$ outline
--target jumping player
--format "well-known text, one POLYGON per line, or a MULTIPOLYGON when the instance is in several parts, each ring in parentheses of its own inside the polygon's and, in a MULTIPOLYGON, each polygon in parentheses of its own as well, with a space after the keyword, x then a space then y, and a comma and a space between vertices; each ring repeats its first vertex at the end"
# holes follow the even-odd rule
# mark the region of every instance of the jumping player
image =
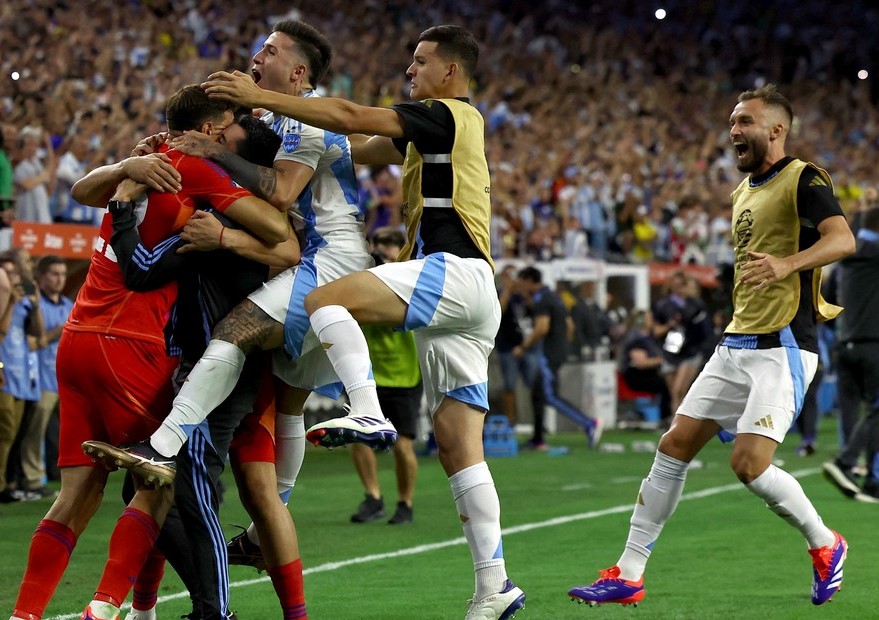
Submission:
POLYGON ((210 94, 244 104, 267 108, 330 131, 374 135, 355 144, 355 162, 370 164, 403 163, 404 213, 409 238, 399 261, 351 275, 315 289, 304 301, 311 323, 352 401, 350 415, 312 427, 306 437, 326 447, 359 442, 385 449, 396 440, 396 431, 380 410, 366 342, 358 323, 379 323, 415 331, 425 391, 433 419, 440 460, 447 474, 472 556, 477 587, 466 614, 467 620, 509 618, 524 605, 525 593, 507 578, 501 543, 499 498, 483 455, 482 431, 487 404, 487 360, 499 325, 500 313, 489 250, 490 186, 483 140, 484 120, 466 98, 478 55, 478 47, 470 32, 455 26, 437 26, 422 33, 407 73, 411 79, 411 102, 388 109, 365 107, 339 99, 301 99, 259 90, 244 73, 216 73, 204 85, 210 94))

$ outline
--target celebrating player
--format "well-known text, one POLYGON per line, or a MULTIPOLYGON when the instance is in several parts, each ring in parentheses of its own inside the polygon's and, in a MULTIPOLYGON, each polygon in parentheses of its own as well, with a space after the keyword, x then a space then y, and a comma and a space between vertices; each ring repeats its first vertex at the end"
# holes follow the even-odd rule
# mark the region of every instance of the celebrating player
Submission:
POLYGON ((681 496, 689 463, 719 430, 737 434, 730 459, 732 468, 744 486, 805 537, 813 564, 812 602, 817 605, 827 602, 840 589, 847 544, 843 537, 827 527, 795 478, 772 463, 775 452, 800 410, 818 361, 816 322, 834 318, 842 309, 828 304, 818 295, 821 267, 854 252, 854 239, 833 193, 829 175, 815 165, 785 155, 785 142, 793 120, 792 104, 770 85, 741 94, 729 120, 731 141, 737 153, 739 171, 750 173, 732 194, 734 242, 736 249, 733 317, 718 347, 684 398, 668 432, 661 438, 652 468, 640 488, 625 548, 616 565, 600 572, 600 578, 590 585, 570 589, 571 598, 590 603, 637 603, 644 598, 643 572, 664 524, 673 513, 681 496))

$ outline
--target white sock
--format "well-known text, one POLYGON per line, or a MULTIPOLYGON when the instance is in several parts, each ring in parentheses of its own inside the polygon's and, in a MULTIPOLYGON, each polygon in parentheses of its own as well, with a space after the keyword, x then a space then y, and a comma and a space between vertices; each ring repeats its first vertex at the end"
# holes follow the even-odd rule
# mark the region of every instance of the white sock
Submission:
POLYGON ((229 396, 239 379, 246 356, 236 345, 220 340, 211 340, 200 361, 195 365, 174 401, 172 410, 152 436, 150 441, 153 447, 161 454, 170 457, 175 456, 196 427, 218 406, 229 396))
POLYGON ((275 464, 279 494, 286 505, 289 499, 290 492, 294 486, 304 460, 306 446, 304 416, 278 413, 275 418, 275 447, 276 459, 275 464))
POLYGON ((93 615, 96 620, 115 620, 118 616, 120 612, 120 608, 115 606, 110 603, 96 600, 92 600, 89 605, 93 615))
POLYGON ((673 458, 657 451, 654 462, 647 477, 642 482, 634 510, 630 522, 630 528, 624 551, 617 564, 620 569, 620 578, 635 582, 641 578, 655 543, 658 538, 665 523, 675 510, 681 496, 685 481, 688 463, 673 458))
POLYGON ((770 464, 767 470, 745 486, 754 494, 764 500, 768 508, 801 532, 812 549, 831 545, 836 541, 832 531, 824 525, 821 518, 796 479, 784 470, 770 464))
POLYGON ((492 476, 485 461, 453 474, 449 479, 455 503, 461 519, 465 537, 470 548, 474 565, 477 599, 499 592, 507 578, 502 546, 500 519, 500 504, 492 476))
POLYGON ((246 531, 247 538, 254 544, 259 545, 259 537, 255 525, 251 522, 246 531))
MULTIPOLYGON (((292 415, 277 413, 275 420, 276 457, 276 469, 278 493, 286 506, 305 457, 305 427, 303 415, 292 415)), ((255 525, 251 522, 246 531, 247 537, 253 544, 260 545, 259 538, 255 525)))
POLYGON ((147 610, 140 610, 132 608, 128 615, 126 616, 125 620, 157 620, 156 608, 155 606, 147 610))
POLYGON ((371 417, 384 418, 378 401, 375 382, 372 377, 372 368, 367 343, 362 331, 347 309, 341 306, 327 306, 320 308, 311 315, 310 319, 313 330, 326 350, 328 357, 347 392, 353 414, 371 417))

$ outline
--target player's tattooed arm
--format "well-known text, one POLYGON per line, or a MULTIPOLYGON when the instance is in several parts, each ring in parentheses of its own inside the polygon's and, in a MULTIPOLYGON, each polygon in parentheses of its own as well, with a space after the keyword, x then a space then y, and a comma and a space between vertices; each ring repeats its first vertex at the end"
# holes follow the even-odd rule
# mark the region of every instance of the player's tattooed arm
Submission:
MULTIPOLYGON (((195 132, 187 132, 182 135, 174 137, 169 144, 173 148, 188 155, 210 159, 221 165, 232 177, 236 182, 264 200, 275 204, 277 198, 275 194, 277 186, 277 172, 274 168, 258 166, 233 152, 222 143, 213 141, 195 132)), ((283 208, 290 206, 286 203, 283 208)))
POLYGON ((211 154, 211 158, 222 166, 232 177, 238 183, 252 192, 259 197, 270 202, 277 187, 277 173, 274 169, 259 166, 248 161, 227 149, 223 148, 215 154, 211 154))
POLYGON ((273 167, 262 167, 246 161, 239 156, 224 149, 224 153, 212 158, 224 168, 241 185, 280 210, 285 211, 295 202, 314 174, 314 169, 306 164, 290 160, 276 160, 273 167))

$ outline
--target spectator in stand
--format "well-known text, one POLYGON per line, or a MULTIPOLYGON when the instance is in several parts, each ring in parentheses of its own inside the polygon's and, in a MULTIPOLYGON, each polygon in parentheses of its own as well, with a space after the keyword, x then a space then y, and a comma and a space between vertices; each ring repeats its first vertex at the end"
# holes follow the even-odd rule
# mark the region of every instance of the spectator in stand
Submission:
POLYGON ((701 368, 703 363, 702 351, 704 342, 709 336, 711 330, 707 311, 704 303, 694 290, 694 282, 684 273, 679 271, 670 275, 667 286, 667 295, 657 301, 652 308, 653 320, 652 330, 654 336, 662 345, 665 361, 662 371, 666 378, 671 396, 671 411, 676 411, 694 378, 701 368))
POLYGON ((366 218, 367 236, 377 233, 379 229, 386 227, 400 228, 401 222, 401 216, 403 201, 399 167, 394 165, 375 167, 370 173, 372 191, 366 218))
POLYGON ((582 228, 587 236, 587 241, 591 255, 597 258, 603 258, 608 250, 608 214, 613 204, 610 185, 603 173, 596 171, 589 173, 587 178, 587 168, 581 167, 580 172, 574 179, 575 192, 571 201, 571 212, 579 221, 582 228))
POLYGON ((544 222, 551 220, 557 219, 556 207, 551 185, 545 185, 540 188, 538 193, 535 197, 531 199, 529 205, 533 215, 535 223, 544 222))
POLYGON ((639 205, 636 210, 634 221, 632 225, 633 245, 630 255, 635 262, 644 263, 652 262, 654 259, 654 247, 659 233, 655 225, 650 216, 650 209, 645 205, 639 205))
POLYGON ((54 186, 56 169, 57 165, 49 135, 39 128, 27 127, 20 134, 20 155, 21 159, 15 167, 14 177, 17 193, 15 216, 17 220, 48 224, 52 222, 49 197, 54 186), (44 147, 44 154, 41 158, 39 151, 41 143, 44 147))
MULTIPOLYGON (((14 183, 14 171, 12 167, 12 147, 17 139, 10 132, 7 128, 15 129, 10 125, 3 125, 0 134, 0 252, 8 250, 11 246, 12 231, 11 227, 14 219, 15 200, 14 183), (12 144, 8 141, 12 138, 12 144)), ((6 293, 0 290, 0 297, 5 297, 6 293)))
POLYGON ((5 211, 14 207, 13 180, 14 175, 11 158, 6 148, 4 132, 0 132, 0 211, 5 211))
MULTIPOLYGON (((40 395, 39 359, 37 351, 40 340, 36 335, 28 334, 26 338, 27 343, 26 362, 27 380, 23 383, 20 397, 24 400, 23 412, 18 432, 10 450, 6 474, 8 483, 14 488, 22 490, 27 499, 38 499, 42 496, 39 491, 31 492, 25 474, 22 450, 26 431, 30 427, 40 395)), ((10 252, 22 276, 22 286, 26 296, 34 302, 34 309, 28 321, 42 318, 41 313, 37 312, 40 299, 34 275, 33 259, 25 248, 15 247, 10 252)))
POLYGON ((74 184, 82 178, 90 171, 102 163, 101 158, 101 151, 90 149, 88 138, 84 133, 77 133, 71 139, 69 149, 60 158, 56 174, 57 181, 54 196, 54 219, 61 222, 83 224, 99 226, 104 214, 103 210, 80 204, 70 195, 70 191, 74 184))
POLYGON ((612 320, 608 315, 599 305, 596 299, 596 283, 592 281, 584 281, 575 290, 574 298, 570 313, 573 324, 573 332, 572 341, 574 348, 574 353, 579 357, 584 356, 588 359, 593 359, 600 347, 605 347, 610 351, 612 320))
POLYGON ((686 196, 680 202, 677 214, 670 223, 671 233, 672 256, 673 262, 684 264, 697 264, 701 265, 706 263, 705 251, 709 242, 708 220, 707 215, 701 201, 696 196, 686 196))
POLYGON ((62 329, 74 302, 62 294, 67 280, 67 268, 65 260, 52 254, 40 259, 37 266, 38 305, 43 327, 43 335, 38 344, 37 355, 39 370, 40 397, 25 428, 22 424, 21 457, 26 491, 36 493, 43 497, 52 494, 43 483, 46 471, 42 454, 43 443, 50 418, 57 412, 58 394, 55 360, 62 329))
POLYGON ((623 380, 632 390, 651 393, 660 396, 660 419, 666 421, 670 420, 672 411, 668 385, 661 371, 664 360, 663 351, 651 334, 652 314, 644 311, 634 311, 628 318, 628 330, 620 346, 620 363, 623 380))
POLYGON ((720 267, 734 264, 734 252, 731 241, 731 219, 732 205, 728 201, 714 208, 709 224, 709 241, 706 256, 708 264, 720 267))
MULTIPOLYGON (((612 229, 614 199, 637 187, 643 197, 661 192, 665 203, 677 204, 687 194, 700 195, 707 205, 723 202, 740 177, 719 133, 710 128, 711 112, 723 99, 715 75, 722 71, 733 83, 771 78, 794 83, 803 100, 801 117, 818 138, 802 146, 818 162, 844 168, 839 188, 848 209, 867 199, 877 153, 876 90, 870 93, 868 81, 854 83, 823 51, 802 58, 796 45, 823 34, 830 50, 842 42, 868 37, 878 9, 864 0, 852 0, 841 10, 815 20, 821 5, 809 0, 798 10, 769 15, 770 24, 792 26, 792 43, 765 51, 766 75, 756 76, 750 63, 741 63, 737 49, 759 47, 759 29, 738 29, 735 43, 723 49, 701 44, 741 14, 737 4, 710 12, 697 11, 650 25, 657 37, 638 36, 649 18, 623 14, 625 7, 605 5, 596 13, 589 3, 564 1, 537 32, 534 8, 521 9, 515 4, 469 3, 466 19, 485 24, 493 35, 478 82, 474 82, 474 101, 487 118, 496 110, 497 122, 488 122, 489 161, 506 163, 523 175, 520 196, 531 197, 560 168, 585 167, 599 194, 612 229), (571 120, 562 127, 546 121, 560 116, 571 120), (845 92, 847 105, 834 104, 838 92, 845 92), (691 91, 703 94, 698 103, 686 98, 691 91), (571 71, 589 57, 589 69, 571 71), (540 75, 541 88, 534 88, 533 75, 540 75), (529 42, 554 40, 552 47, 529 42), (686 114, 687 127, 680 127, 680 114, 686 114), (541 96, 542 91, 559 93, 558 97, 541 96)), ((197 3, 123 3, 94 0, 87 27, 76 3, 56 3, 48 13, 41 4, 13 3, 16 20, 0 20, 0 38, 4 43, 3 74, 22 73, 0 111, 0 121, 19 126, 36 123, 62 131, 82 118, 97 146, 105 147, 113 160, 124 136, 155 133, 149 126, 160 122, 159 107, 187 76, 204 74, 221 67, 247 67, 249 52, 267 14, 286 13, 290 8, 280 0, 271 0, 228 11, 216 0, 197 3), (95 44, 101 31, 118 33, 108 44, 95 44), (44 44, 33 50, 26 42, 35 35, 44 44), (82 67, 95 68, 86 81, 82 67), (43 53, 53 62, 41 62, 36 54, 43 53)), ((390 60, 394 42, 413 37, 410 14, 417 0, 397 0, 385 11, 389 21, 398 25, 386 36, 376 36, 378 15, 349 19, 333 18, 351 14, 352 6, 340 0, 303 1, 298 9, 336 40, 369 42, 369 58, 354 44, 341 45, 333 67, 355 102, 374 103, 405 86, 390 60), (374 84, 390 84, 384 92, 374 84)), ((616 232, 591 229, 583 220, 595 256, 602 256, 601 239, 616 232)), ((446 21, 453 21, 452 2, 441 2, 435 9, 446 21)))
POLYGON ((578 219, 572 216, 564 217, 563 248, 563 257, 576 259, 580 258, 584 258, 589 254, 588 237, 581 227, 578 219))
POLYGON ((29 364, 30 348, 27 337, 42 338, 42 327, 36 294, 26 295, 21 276, 22 270, 17 257, 12 253, 4 253, 0 258, 0 266, 7 272, 11 287, 10 300, 0 321, 0 358, 4 379, 0 396, 0 488, 0 502, 6 503, 39 498, 37 494, 29 494, 8 482, 6 474, 11 448, 18 434, 24 413, 25 401, 31 397, 36 379, 30 371, 29 364))

